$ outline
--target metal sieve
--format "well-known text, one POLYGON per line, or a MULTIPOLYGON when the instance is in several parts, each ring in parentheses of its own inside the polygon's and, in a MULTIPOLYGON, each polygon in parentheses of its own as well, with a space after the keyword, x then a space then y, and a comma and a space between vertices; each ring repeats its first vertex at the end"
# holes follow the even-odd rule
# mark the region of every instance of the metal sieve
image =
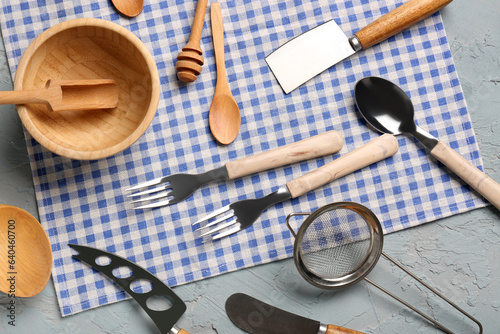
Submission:
POLYGON ((370 280, 366 277, 375 266, 381 255, 391 262, 479 326, 479 333, 483 333, 481 323, 410 272, 383 252, 383 232, 380 222, 373 212, 364 206, 353 202, 337 202, 322 207, 311 213, 291 213, 286 219, 287 226, 295 238, 293 254, 295 264, 301 276, 308 282, 316 287, 328 289, 340 289, 354 284, 363 279, 403 304, 435 325, 446 333, 452 334, 454 333, 444 326, 385 289, 370 280), (308 216, 303 222, 297 233, 293 229, 290 225, 290 218, 296 216, 308 216))

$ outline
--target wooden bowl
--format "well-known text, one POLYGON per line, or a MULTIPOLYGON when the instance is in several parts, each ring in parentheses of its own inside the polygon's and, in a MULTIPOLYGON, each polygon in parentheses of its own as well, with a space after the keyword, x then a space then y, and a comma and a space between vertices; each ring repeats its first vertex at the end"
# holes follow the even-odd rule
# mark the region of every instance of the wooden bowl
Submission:
POLYGON ((14 90, 24 90, 43 87, 48 79, 114 79, 119 87, 119 102, 117 108, 104 110, 52 112, 44 105, 34 104, 18 105, 17 110, 24 125, 29 132, 42 146, 59 155, 74 159, 85 160, 100 159, 111 156, 129 147, 146 131, 156 112, 159 100, 159 74, 153 58, 145 46, 133 33, 114 23, 104 20, 92 18, 80 18, 66 21, 53 26, 42 33, 31 43, 22 56, 15 75, 14 90))

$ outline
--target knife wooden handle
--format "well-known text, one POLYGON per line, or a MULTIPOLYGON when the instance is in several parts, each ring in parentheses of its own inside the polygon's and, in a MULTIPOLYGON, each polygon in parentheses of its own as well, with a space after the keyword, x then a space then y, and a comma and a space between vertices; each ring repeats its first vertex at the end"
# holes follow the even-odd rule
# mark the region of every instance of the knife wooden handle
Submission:
POLYGON ((183 329, 181 329, 176 333, 179 334, 191 334, 189 333, 183 329))
POLYGON ((451 2, 453 0, 410 0, 366 26, 355 34, 364 50, 406 29, 436 12, 451 2))
POLYGON ((483 172, 478 169, 474 165, 444 143, 439 141, 437 145, 431 150, 431 154, 455 173, 498 209, 500 210, 500 185, 490 178, 483 172))
POLYGON ((281 166, 287 165, 293 163, 336 153, 342 148, 343 144, 342 136, 336 131, 332 130, 300 141, 252 156, 230 162, 225 165, 228 173, 229 179, 233 179, 281 166))
POLYGON ((365 333, 342 327, 330 324, 330 325, 327 326, 327 330, 325 334, 365 334, 365 333))
POLYGON ((295 198, 355 171, 391 156, 397 152, 399 147, 397 140, 393 135, 385 134, 368 143, 321 167, 309 173, 287 183, 286 185, 292 197, 295 198))

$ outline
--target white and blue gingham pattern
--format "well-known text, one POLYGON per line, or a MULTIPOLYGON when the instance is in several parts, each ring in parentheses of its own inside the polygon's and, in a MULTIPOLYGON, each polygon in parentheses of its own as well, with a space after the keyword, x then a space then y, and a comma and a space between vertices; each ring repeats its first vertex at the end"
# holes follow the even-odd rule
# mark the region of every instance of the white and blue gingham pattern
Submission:
POLYGON ((204 244, 195 236, 191 224, 213 210, 240 199, 266 195, 284 183, 332 160, 331 156, 261 173, 234 181, 206 186, 181 203, 156 210, 134 211, 125 198, 125 189, 140 182, 179 172, 197 173, 221 166, 225 162, 284 145, 332 129, 340 131, 346 143, 341 155, 380 135, 368 128, 354 107, 353 90, 356 81, 368 75, 380 76, 399 84, 412 98, 417 123, 482 169, 482 161, 440 15, 436 14, 408 30, 352 57, 331 68, 288 95, 284 94, 266 64, 264 57, 287 40, 333 17, 347 35, 351 35, 365 25, 399 5, 400 0, 316 0, 262 1, 236 0, 222 2, 225 37, 225 54, 229 84, 241 110, 242 122, 239 136, 228 146, 217 146, 208 128, 208 113, 215 86, 215 66, 208 9, 201 44, 206 62, 202 73, 194 83, 185 86, 176 79, 175 58, 188 39, 196 5, 196 0, 146 0, 144 10, 137 18, 129 19, 117 14, 110 1, 82 0, 2 0, 0 19, 7 54, 13 74, 23 52, 38 34, 59 22, 79 17, 93 17, 107 19, 126 27, 143 41, 154 57, 160 74, 161 96, 157 114, 147 132, 130 148, 112 157, 97 161, 74 161, 53 154, 42 147, 26 133, 41 221, 51 240, 54 258, 53 276, 62 314, 68 315, 127 298, 112 282, 83 264, 72 259, 68 242, 99 248, 123 256, 145 268, 172 286, 292 256, 293 238, 283 222, 290 212, 309 211, 334 201, 349 200, 359 202, 372 209, 382 222, 385 232, 392 232, 483 206, 485 202, 467 186, 429 155, 427 150, 412 138, 399 136, 400 151, 393 157, 364 169, 301 197, 269 208, 252 227, 220 241, 204 244))

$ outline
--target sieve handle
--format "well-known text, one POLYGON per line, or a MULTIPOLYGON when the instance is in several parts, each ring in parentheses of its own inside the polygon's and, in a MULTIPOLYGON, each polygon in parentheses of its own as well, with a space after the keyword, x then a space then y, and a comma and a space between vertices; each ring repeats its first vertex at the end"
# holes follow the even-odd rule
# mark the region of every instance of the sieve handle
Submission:
POLYGON ((312 213, 308 212, 310 213, 293 213, 289 214, 286 218, 286 224, 288 228, 294 237, 295 239, 297 234, 291 226, 290 223, 290 219, 295 216, 308 216, 312 213))
POLYGON ((362 168, 389 157, 395 154, 399 148, 397 140, 393 135, 385 134, 331 162, 309 173, 287 183, 286 185, 293 199, 337 179, 362 168))

